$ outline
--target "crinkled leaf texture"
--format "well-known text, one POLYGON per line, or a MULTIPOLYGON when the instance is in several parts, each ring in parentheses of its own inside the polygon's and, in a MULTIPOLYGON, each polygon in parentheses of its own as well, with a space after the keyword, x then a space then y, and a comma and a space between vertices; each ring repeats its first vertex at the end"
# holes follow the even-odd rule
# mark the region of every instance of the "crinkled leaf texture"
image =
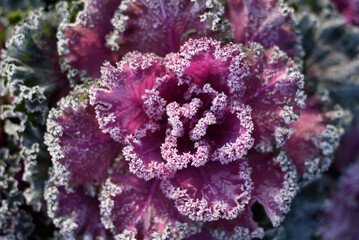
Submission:
MULTIPOLYGON (((95 186, 95 195, 99 185, 93 185, 94 180, 101 184, 108 177, 101 187, 101 222, 119 239, 185 238, 197 233, 199 237, 209 235, 215 239, 240 239, 263 238, 265 228, 256 220, 253 208, 259 204, 264 210, 271 226, 278 226, 289 210, 291 201, 298 190, 298 180, 309 171, 297 152, 293 142, 298 142, 309 162, 315 162, 315 158, 324 159, 315 170, 320 172, 326 169, 326 157, 331 158, 336 142, 321 135, 328 127, 331 118, 322 112, 323 108, 311 105, 305 98, 303 77, 294 61, 278 47, 263 46, 258 43, 233 44, 223 45, 214 39, 203 38, 187 40, 177 53, 150 53, 130 52, 114 65, 110 60, 104 64, 101 70, 101 79, 90 85, 89 93, 75 90, 71 96, 61 101, 59 107, 52 111, 48 126, 47 143, 52 154, 57 183, 72 187, 75 191, 81 187, 91 190, 88 186, 95 186), (123 158, 116 156, 118 147, 123 145, 123 158), (298 121, 300 108, 304 108, 303 118, 298 121), (85 173, 79 166, 87 166, 85 173), (314 125, 317 131, 310 131, 314 125)), ((131 2, 124 9, 120 9, 120 14, 138 14, 143 6, 131 2)))
POLYGON ((45 131, 45 124, 47 115, 49 108, 55 105, 59 98, 65 95, 69 92, 70 84, 66 77, 61 71, 56 46, 57 41, 56 36, 57 27, 62 19, 67 17, 65 9, 62 5, 58 5, 51 13, 41 9, 32 12, 16 27, 13 35, 6 44, 6 50, 3 51, 2 56, 3 60, 1 64, 2 72, 2 84, 3 88, 1 94, 10 94, 10 104, 1 106, 1 116, 5 121, 5 132, 21 142, 22 149, 20 154, 24 159, 24 171, 23 179, 30 183, 30 187, 23 192, 28 204, 32 205, 36 210, 40 210, 44 184, 47 177, 47 170, 49 163, 49 156, 43 143, 43 135, 45 131))
POLYGON ((358 47, 359 41, 359 27, 351 25, 346 25, 345 19, 341 17, 329 1, 312 1, 308 3, 301 1, 297 6, 298 10, 297 16, 298 22, 298 29, 303 37, 302 40, 303 47, 306 53, 304 60, 304 73, 312 90, 318 85, 316 90, 321 91, 324 86, 329 92, 330 100, 344 107, 348 108, 356 114, 358 114, 359 110, 358 102, 359 98, 358 92, 359 74, 359 51, 358 47), (311 8, 316 9, 315 14, 307 10, 306 3, 311 8))
POLYGON ((254 1, 248 0, 229 0, 228 5, 229 11, 227 15, 229 15, 229 20, 231 24, 234 38, 234 42, 241 43, 247 45, 251 42, 257 42, 261 44, 266 48, 277 46, 289 56, 291 57, 300 56, 301 52, 301 48, 296 34, 293 10, 286 5, 282 0, 258 0, 254 1))
POLYGON ((48 132, 45 136, 45 142, 52 157, 54 173, 57 177, 58 183, 70 188, 75 188, 79 187, 90 188, 103 183, 106 179, 108 174, 108 170, 112 165, 116 157, 121 151, 121 146, 108 135, 101 131, 95 117, 95 113, 93 107, 89 104, 89 100, 86 96, 87 92, 84 86, 78 86, 72 91, 70 95, 60 100, 58 108, 54 108, 50 111, 47 123, 47 128, 48 132))
POLYGON ((1 146, 0 153, 0 198, 1 202, 0 207, 0 238, 3 239, 17 239, 15 238, 26 239, 31 234, 34 229, 32 215, 20 207, 24 204, 24 199, 20 187, 21 168, 20 159, 18 154, 11 155, 8 148, 1 146))
POLYGON ((79 74, 83 76, 87 75, 91 77, 96 78, 100 76, 100 68, 104 61, 114 63, 126 53, 133 51, 152 52, 162 56, 170 52, 177 52, 181 44, 189 37, 197 38, 205 36, 211 36, 219 39, 219 32, 229 32, 229 25, 222 17, 225 7, 217 0, 210 1, 198 0, 194 1, 172 0, 161 1, 135 0, 124 1, 116 0, 85 0, 84 10, 79 13, 75 23, 63 23, 59 35, 59 51, 64 61, 63 67, 69 74, 70 78, 75 78, 79 74))
POLYGON ((289 124, 294 123, 297 117, 292 108, 301 104, 303 81, 302 76, 286 55, 277 48, 266 50, 257 44, 251 44, 249 49, 239 45, 227 45, 222 48, 219 42, 207 39, 188 41, 178 54, 169 54, 163 59, 150 54, 133 53, 126 56, 116 67, 106 64, 102 70, 102 78, 99 84, 93 85, 91 92, 91 102, 95 107, 97 117, 104 132, 109 133, 116 141, 125 143, 124 154, 132 172, 145 179, 157 177, 164 178, 172 175, 175 171, 183 168, 190 164, 196 167, 201 166, 210 160, 224 164, 242 158, 255 140, 259 148, 264 151, 283 144, 291 132, 289 124))
POLYGON ((96 196, 90 196, 83 188, 79 188, 75 191, 70 193, 66 191, 65 187, 61 186, 56 186, 54 183, 56 175, 52 175, 49 182, 48 182, 45 190, 44 197, 47 202, 47 210, 49 217, 51 217, 56 227, 60 229, 59 233, 61 239, 69 239, 73 240, 78 239, 95 239, 99 238, 110 239, 114 236, 109 231, 105 229, 100 220, 100 214, 99 201, 96 196))
POLYGON ((288 155, 293 160, 299 175, 302 179, 304 184, 309 183, 315 179, 321 177, 323 172, 327 171, 333 160, 335 151, 339 145, 340 139, 352 118, 350 113, 337 106, 330 110, 324 107, 318 100, 316 96, 314 96, 307 100, 307 107, 301 113, 301 117, 294 127, 296 131, 284 145, 288 155))
MULTIPOLYGON (((15 107, 13 115, 16 117, 17 112, 24 112, 28 115, 33 115, 34 120, 32 124, 37 125, 44 125, 48 108, 54 106, 57 101, 69 92, 69 82, 66 77, 61 71, 56 46, 56 33, 58 25, 64 14, 64 9, 59 6, 54 13, 50 14, 41 9, 31 12, 28 17, 16 27, 13 36, 6 44, 6 51, 2 54, 3 59, 2 66, 5 87, 4 92, 12 95, 15 107)), ((20 129, 24 131, 26 126, 20 129)))
POLYGON ((105 227, 111 229, 114 233, 116 239, 182 239, 195 233, 198 232, 200 224, 192 222, 185 216, 180 214, 171 200, 166 198, 159 188, 159 180, 145 181, 130 173, 126 173, 123 168, 121 173, 113 174, 106 182, 103 188, 100 199, 101 201, 101 212, 103 216, 102 221, 105 227))
MULTIPOLYGON (((153 194, 172 202, 172 206, 180 216, 187 217, 193 221, 208 222, 219 221, 220 225, 214 228, 210 225, 210 233, 217 239, 229 239, 236 236, 257 237, 263 236, 263 230, 252 219, 250 208, 256 201, 263 205, 273 225, 277 226, 283 218, 283 214, 289 210, 289 205, 298 188, 296 170, 293 164, 284 152, 277 153, 273 150, 282 146, 292 132, 290 125, 294 124, 298 117, 294 110, 304 106, 303 79, 295 64, 277 46, 266 51, 260 44, 250 43, 248 48, 238 44, 231 44, 223 46, 217 41, 205 38, 197 40, 189 40, 182 47, 179 53, 167 55, 163 58, 151 54, 131 53, 125 56, 115 67, 107 63, 103 66, 101 80, 92 86, 90 92, 90 102, 95 108, 96 116, 103 131, 110 134, 115 140, 125 145, 123 152, 135 185, 141 178, 147 181, 142 183, 160 182, 153 194)), ((110 191, 103 196, 105 225, 117 233, 142 236, 150 231, 136 222, 131 222, 134 218, 126 219, 125 206, 129 200, 133 207, 144 203, 132 203, 137 199, 145 198, 125 199, 132 194, 124 194, 127 189, 120 184, 107 183, 116 190, 110 191), (111 198, 111 192, 116 192, 116 199, 111 198), (118 225, 122 220, 130 226, 118 225)), ((138 219, 144 217, 135 211, 130 214, 139 214, 138 219)), ((139 189, 129 187, 128 191, 139 189)), ((150 189, 150 186, 141 191, 150 189)))
POLYGON ((121 2, 121 0, 84 0, 84 9, 78 13, 76 23, 71 23, 65 22, 60 25, 60 29, 58 35, 58 49, 59 53, 63 58, 63 63, 62 68, 67 71, 69 78, 78 81, 77 74, 87 73, 90 77, 99 77, 99 69, 105 60, 115 62, 118 58, 117 54, 112 52, 111 49, 106 47, 106 35, 110 33, 113 29, 111 23, 111 19, 114 13, 121 2))

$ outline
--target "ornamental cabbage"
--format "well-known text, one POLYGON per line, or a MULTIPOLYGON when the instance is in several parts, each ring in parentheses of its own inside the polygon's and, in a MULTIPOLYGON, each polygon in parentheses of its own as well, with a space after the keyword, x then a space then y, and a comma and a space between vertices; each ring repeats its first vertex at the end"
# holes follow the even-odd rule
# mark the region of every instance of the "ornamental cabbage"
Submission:
POLYGON ((3 93, 12 96, 11 104, 3 105, 1 116, 8 123, 4 130, 19 144, 24 161, 23 179, 31 184, 24 196, 37 212, 44 210, 41 198, 46 200, 47 213, 58 230, 54 237, 65 239, 216 239, 221 240, 263 238, 269 229, 280 225, 290 208, 292 200, 300 189, 322 175, 329 167, 343 131, 343 122, 350 118, 341 108, 326 101, 326 94, 305 83, 312 79, 321 82, 325 66, 315 67, 323 58, 311 63, 316 51, 304 53, 292 9, 280 0, 190 0, 85 0, 59 4, 47 11, 42 9, 31 12, 18 26, 2 54, 3 93))

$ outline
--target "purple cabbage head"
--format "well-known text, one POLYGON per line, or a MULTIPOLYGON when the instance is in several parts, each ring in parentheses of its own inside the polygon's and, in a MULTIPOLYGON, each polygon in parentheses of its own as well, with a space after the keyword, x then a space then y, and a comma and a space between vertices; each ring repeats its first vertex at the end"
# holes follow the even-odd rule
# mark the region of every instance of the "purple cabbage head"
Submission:
POLYGON ((280 1, 259 0, 227 1, 151 1, 87 0, 75 23, 62 24, 58 46, 64 63, 62 67, 75 77, 83 74, 99 79, 77 87, 51 110, 48 119, 45 140, 52 158, 53 167, 45 195, 51 216, 66 238, 77 238, 81 236, 126 239, 239 239, 262 238, 265 230, 252 209, 260 204, 272 226, 278 226, 290 208, 290 203, 301 185, 313 180, 328 168, 342 129, 333 124, 338 118, 337 112, 324 109, 316 95, 306 99, 303 76, 294 58, 300 55, 294 28, 295 23, 291 11, 280 1), (90 215, 93 222, 87 222, 90 215))

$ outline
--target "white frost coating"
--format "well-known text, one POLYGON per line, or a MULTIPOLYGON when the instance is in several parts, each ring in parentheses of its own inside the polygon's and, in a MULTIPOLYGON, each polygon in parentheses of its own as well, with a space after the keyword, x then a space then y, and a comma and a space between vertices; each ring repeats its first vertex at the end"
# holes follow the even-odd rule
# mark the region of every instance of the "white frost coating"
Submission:
POLYGON ((183 44, 181 47, 179 55, 184 58, 184 59, 189 60, 196 56, 201 52, 208 52, 212 50, 214 52, 220 52, 221 44, 219 41, 214 40, 207 38, 203 38, 199 39, 191 39, 183 44))
POLYGON ((220 120, 223 118, 226 108, 227 110, 228 104, 228 97, 223 93, 216 95, 214 99, 212 100, 212 104, 210 108, 210 111, 213 112, 213 113, 218 120, 220 120))
POLYGON ((135 133, 126 137, 126 141, 127 145, 123 149, 123 154, 125 158, 129 165, 129 168, 132 173, 136 174, 136 176, 143 179, 147 181, 153 178, 165 178, 172 177, 176 170, 162 159, 163 158, 157 159, 151 159, 149 163, 146 162, 136 153, 135 148, 142 145, 141 138, 145 137, 149 132, 153 133, 160 130, 160 126, 154 122, 153 124, 149 123, 150 124, 145 124, 145 127, 136 131, 135 133))
POLYGON ((207 129, 209 125, 212 125, 217 123, 215 115, 211 112, 207 111, 209 112, 204 113, 204 116, 198 121, 194 127, 190 132, 190 138, 192 141, 196 141, 200 139, 205 136, 206 132, 207 129))
MULTIPOLYGON (((77 112, 79 106, 86 107, 88 103, 88 99, 84 98, 83 101, 79 101, 78 97, 69 95, 59 101, 57 108, 52 108, 48 115, 47 124, 47 131, 44 137, 44 143, 48 146, 48 150, 52 158, 53 168, 53 172, 56 176, 56 184, 65 186, 69 191, 70 189, 68 178, 71 173, 67 170, 67 166, 63 165, 59 160, 64 158, 64 153, 59 143, 59 139, 63 134, 63 130, 61 126, 56 121, 58 117, 61 117, 66 108, 70 108, 77 112)), ((83 86, 77 86, 74 90, 74 92, 82 91, 86 96, 86 90, 84 90, 83 86)))
MULTIPOLYGON (((281 151, 278 156, 274 160, 274 162, 279 162, 281 169, 285 174, 284 179, 282 183, 283 185, 279 192, 275 194, 274 200, 278 205, 280 210, 283 215, 287 213, 290 209, 290 204, 292 200, 295 196, 299 188, 298 183, 297 185, 298 178, 296 170, 292 162, 284 151, 281 151)), ((277 216, 271 219, 271 220, 274 227, 280 226, 279 225, 284 218, 284 216, 277 216)))
POLYGON ((171 135, 166 137, 164 142, 161 146, 161 155, 173 169, 179 170, 187 167, 187 165, 192 161, 191 165, 197 167, 202 166, 208 161, 210 152, 210 147, 207 140, 200 140, 194 143, 194 147, 197 151, 193 154, 187 152, 180 154, 178 154, 177 142, 177 138, 171 135))
POLYGON ((328 170, 333 160, 335 151, 339 145, 340 141, 340 137, 344 134, 344 129, 340 126, 335 126, 327 123, 326 129, 318 136, 312 140, 316 147, 321 150, 321 156, 317 158, 313 159, 306 159, 305 163, 306 169, 305 173, 303 175, 303 186, 322 176, 322 173, 328 170))
POLYGON ((221 176, 224 172, 209 176, 212 184, 219 184, 216 186, 211 186, 210 183, 204 180, 205 183, 201 191, 202 197, 194 199, 188 192, 188 190, 180 187, 175 187, 171 182, 171 180, 162 180, 160 187, 167 198, 174 200, 177 210, 182 214, 189 217, 191 220, 204 222, 220 220, 221 218, 231 220, 237 217, 249 203, 253 186, 251 178, 250 179, 251 170, 245 162, 239 168, 238 175, 232 176, 221 176), (223 190, 227 189, 227 193, 226 197, 230 198, 234 197, 235 206, 231 206, 222 200, 209 200, 218 196, 223 196, 223 190), (229 179, 232 181, 245 181, 242 183, 234 185, 228 184, 228 182, 224 182, 223 178, 229 179), (232 194, 237 190, 242 190, 239 195, 232 194), (211 196, 205 193, 215 194, 211 196))
POLYGON ((36 189, 36 180, 34 180, 35 176, 39 174, 39 168, 37 160, 38 154, 40 150, 39 148, 39 144, 37 143, 33 143, 35 144, 32 144, 31 148, 26 148, 24 145, 20 152, 20 156, 24 159, 24 172, 22 176, 22 180, 27 182, 30 183, 30 187, 25 190, 24 192, 24 196, 28 204, 34 206, 32 207, 38 211, 40 211, 41 207, 41 203, 40 199, 42 198, 42 192, 36 189))
POLYGON ((320 156, 313 159, 305 159, 305 165, 306 169, 303 175, 303 180, 302 185, 305 185, 321 177, 323 172, 328 170, 333 160, 335 151, 339 145, 341 136, 344 134, 344 129, 349 125, 352 120, 352 116, 349 112, 344 110, 337 105, 334 110, 325 113, 325 117, 329 120, 330 124, 327 124, 325 129, 320 133, 311 138, 312 143, 320 150, 320 156))
POLYGON ((277 127, 274 132, 274 136, 276 141, 276 146, 278 147, 282 147, 286 141, 286 140, 290 138, 290 137, 295 131, 295 129, 293 128, 287 128, 277 127))
MULTIPOLYGON (((6 75, 8 78, 6 89, 10 91, 11 95, 15 96, 14 101, 19 103, 25 100, 25 107, 30 113, 39 112, 42 114, 41 124, 45 124, 45 118, 47 114, 48 108, 46 104, 42 104, 47 100, 44 93, 47 84, 42 82, 39 84, 44 86, 33 86, 35 82, 27 82, 30 81, 34 81, 34 79, 28 79, 27 73, 31 76, 38 74, 42 74, 51 77, 56 76, 57 72, 53 72, 52 69, 41 69, 41 67, 34 67, 33 64, 29 65, 15 52, 20 52, 29 57, 32 62, 34 57, 39 58, 42 63, 47 57, 52 58, 57 56, 46 56, 47 53, 43 45, 45 40, 43 36, 45 33, 42 26, 51 25, 54 21, 60 20, 66 17, 66 13, 62 11, 60 6, 64 4, 57 4, 55 14, 50 15, 41 8, 30 12, 28 16, 18 25, 14 28, 14 33, 6 44, 8 51, 3 52, 3 57, 4 59, 2 68, 3 72, 2 74, 6 75), (40 54, 36 48, 34 51, 28 47, 35 44, 35 48, 40 46, 40 54)), ((54 37, 50 40, 56 41, 54 35, 49 37, 54 37)), ((35 83, 39 80, 36 78, 35 83)), ((49 83, 53 80, 49 79, 49 83)), ((37 65, 42 65, 41 63, 37 65)))
POLYGON ((225 12, 225 8, 221 1, 217 0, 205 0, 205 4, 208 9, 211 9, 211 11, 206 12, 201 15, 200 17, 200 21, 202 22, 207 21, 211 23, 211 29, 212 31, 216 31, 227 32, 231 30, 230 24, 227 19, 223 17, 223 16, 225 12))
POLYGON ((144 105, 143 107, 145 112, 149 118, 158 121, 162 119, 163 115, 165 112, 166 100, 165 100, 159 96, 159 91, 158 91, 154 89, 150 90, 146 89, 145 94, 140 97, 144 100, 144 105))
POLYGON ((47 203, 47 213, 49 217, 53 219, 54 225, 60 229, 60 236, 65 239, 74 240, 76 239, 75 234, 76 229, 77 231, 78 225, 76 222, 77 214, 74 214, 70 217, 57 217, 57 213, 59 210, 59 190, 54 184, 56 181, 56 176, 52 174, 54 169, 49 169, 50 179, 45 183, 44 198, 47 203))
POLYGON ((174 225, 170 224, 166 225, 164 231, 160 234, 156 232, 155 232, 148 238, 151 240, 179 240, 184 239, 201 231, 201 222, 196 225, 190 225, 187 223, 183 223, 176 221, 174 225))
POLYGON ((123 0, 125 1, 121 1, 121 3, 118 7, 118 8, 115 12, 113 18, 111 19, 111 23, 114 27, 114 31, 106 35, 106 46, 110 48, 111 48, 112 51, 116 51, 120 50, 119 42, 121 41, 121 35, 126 29, 126 23, 129 19, 130 18, 123 13, 128 9, 128 7, 131 2, 134 4, 136 3, 136 0, 123 0))
POLYGON ((136 24, 139 29, 138 32, 138 38, 143 41, 144 46, 151 48, 151 46, 145 46, 148 44, 152 41, 156 43, 162 39, 158 36, 166 36, 169 34, 166 27, 176 25, 177 21, 187 21, 199 25, 199 29, 196 29, 196 25, 190 25, 183 34, 185 37, 188 31, 190 35, 194 29, 194 34, 206 35, 212 31, 220 31, 226 33, 230 32, 230 25, 227 19, 223 17, 225 11, 224 4, 218 0, 191 0, 191 2, 172 0, 161 2, 145 0, 144 1, 130 0, 122 1, 111 20, 114 30, 106 36, 106 46, 110 48, 114 51, 118 51, 122 47, 118 44, 122 41, 122 36, 128 28, 128 22, 131 20, 136 22, 137 18, 131 19, 126 12, 131 8, 130 4, 142 6, 143 5, 150 14, 144 11, 142 12, 144 19, 140 19, 136 24), (189 10, 184 9, 189 5, 193 6, 189 10), (204 22, 207 22, 209 26, 204 26, 204 22))
POLYGON ((224 164, 240 159, 246 155, 248 150, 252 148, 254 143, 254 139, 251 135, 254 128, 251 115, 252 110, 250 106, 233 104, 235 106, 230 106, 230 110, 240 121, 240 126, 239 135, 234 142, 228 142, 218 149, 215 150, 211 157, 212 160, 217 160, 224 164))
POLYGON ((294 108, 291 106, 284 106, 282 110, 280 111, 279 115, 283 118, 285 123, 289 125, 290 124, 295 124, 296 122, 299 118, 299 116, 294 112, 294 108))
POLYGON ((108 178, 103 186, 99 199, 100 201, 100 205, 101 221, 103 225, 105 228, 110 230, 113 232, 115 231, 113 222, 112 222, 111 218, 111 214, 114 204, 114 200, 113 202, 112 197, 114 197, 118 194, 122 193, 123 189, 117 186, 115 185, 117 184, 112 183, 110 178, 108 178))
MULTIPOLYGON (((244 84, 247 78, 249 78, 251 75, 249 67, 249 63, 247 59, 246 58, 246 54, 242 52, 241 53, 233 58, 232 59, 229 69, 230 73, 227 80, 228 87, 230 91, 230 93, 235 94, 237 98, 240 98, 244 93, 244 91, 246 87, 244 84)), ((233 52, 233 49, 229 49, 228 53, 226 48, 224 48, 222 53, 224 56, 229 55, 233 52)), ((235 45, 238 46, 240 45, 235 45)))
POLYGON ((10 135, 8 136, 13 136, 15 140, 20 140, 19 137, 18 133, 20 133, 24 131, 26 126, 25 125, 28 119, 27 115, 21 112, 15 111, 15 105, 2 105, 0 106, 0 110, 1 116, 0 114, 1 119, 5 120, 4 129, 6 134, 10 135), (9 119, 10 118, 15 118, 20 120, 19 124, 12 123, 9 119))
MULTIPOLYGON (((114 198, 115 198, 122 194, 126 194, 126 186, 124 187, 117 186, 116 184, 112 183, 110 179, 107 180, 103 187, 100 198, 100 211, 102 216, 101 220, 103 224, 106 229, 110 229, 115 235, 115 239, 124 240, 137 240, 136 236, 139 230, 133 227, 130 229, 126 229, 119 234, 115 227, 111 217, 114 205, 114 198)), ((180 240, 199 232, 201 229, 201 223, 195 224, 182 223, 178 221, 174 221, 173 223, 168 223, 161 232, 157 232, 152 230, 149 236, 145 236, 146 239, 153 240, 180 240)), ((133 188, 129 184, 128 189, 133 188)))
MULTIPOLYGON (((121 143, 125 142, 125 136, 127 131, 121 124, 121 117, 116 117, 115 119, 116 114, 110 111, 113 103, 125 108, 129 106, 123 106, 121 101, 116 98, 117 102, 111 102, 112 98, 105 98, 110 94, 116 93, 123 95, 123 92, 119 93, 115 91, 122 91, 121 87, 128 85, 131 85, 126 82, 129 73, 131 75, 135 72, 142 71, 161 64, 163 60, 152 53, 142 54, 138 52, 131 52, 124 56, 120 62, 117 62, 116 67, 112 66, 109 62, 105 62, 101 70, 102 79, 97 84, 92 86, 89 92, 90 98, 90 104, 94 106, 96 114, 96 119, 97 119, 101 130, 105 133, 109 133, 114 140, 121 143)), ((160 107, 164 102, 158 97, 157 97, 154 90, 152 94, 155 94, 149 98, 141 95, 148 104, 148 109, 143 109, 153 117, 158 118, 154 114, 160 114, 160 111, 154 109, 155 106, 150 106, 151 104, 155 104, 157 100, 160 107)), ((129 91, 132 89, 127 89, 125 90, 129 91)), ((151 95, 151 91, 147 92, 151 95)))
POLYGON ((70 59, 66 58, 66 55, 70 53, 69 46, 69 40, 65 35, 65 31, 69 28, 76 28, 77 25, 90 27, 94 24, 90 21, 86 21, 87 15, 90 8, 91 10, 91 6, 90 2, 99 1, 102 0, 94 0, 90 1, 83 1, 84 5, 84 9, 78 13, 75 23, 70 23, 71 14, 68 10, 68 2, 61 2, 56 5, 56 7, 62 18, 59 24, 57 34, 56 32, 57 44, 57 48, 58 54, 61 58, 60 59, 60 66, 62 71, 66 73, 67 78, 71 81, 71 85, 74 86, 77 80, 76 78, 80 73, 80 78, 83 82, 87 82, 88 78, 88 74, 83 70, 80 72, 76 69, 72 67, 70 59))
MULTIPOLYGON (((165 226, 163 232, 160 233, 156 232, 150 233, 152 234, 145 239, 152 240, 180 240, 191 236, 199 232, 200 232, 201 228, 200 229, 201 224, 198 224, 198 226, 189 226, 187 223, 175 222, 174 226, 171 224, 167 224, 169 225, 165 226)), ((136 238, 137 232, 135 229, 131 231, 127 230, 126 230, 119 234, 115 235, 114 239, 119 240, 140 240, 136 238)))
POLYGON ((181 118, 186 118, 184 119, 189 120, 193 118, 197 113, 202 106, 203 102, 199 99, 197 98, 193 98, 189 104, 185 104, 181 107, 177 102, 173 102, 169 103, 166 107, 166 112, 168 116, 168 122, 172 128, 170 135, 177 137, 181 137, 184 135, 185 131, 183 124, 183 121, 181 121, 181 118))
POLYGON ((174 169, 170 166, 164 162, 160 162, 152 161, 148 164, 147 168, 143 160, 139 157, 137 155, 132 145, 127 145, 127 146, 123 148, 123 153, 125 157, 125 160, 129 162, 130 171, 135 174, 136 174, 136 176, 143 179, 147 181, 153 178, 165 178, 173 176, 174 172, 174 169))
POLYGON ((136 239, 137 231, 132 231, 126 230, 121 233, 114 236, 115 240, 138 240, 136 239))

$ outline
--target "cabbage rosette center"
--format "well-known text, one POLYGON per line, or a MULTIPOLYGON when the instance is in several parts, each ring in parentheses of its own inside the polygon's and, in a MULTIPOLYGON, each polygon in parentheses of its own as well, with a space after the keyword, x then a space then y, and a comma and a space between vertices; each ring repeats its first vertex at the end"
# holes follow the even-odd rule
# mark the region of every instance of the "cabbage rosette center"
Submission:
POLYGON ((302 96, 303 78, 295 65, 277 46, 266 51, 260 44, 250 43, 247 48, 239 44, 231 44, 223 46, 215 40, 204 38, 185 42, 178 53, 167 54, 164 58, 149 54, 134 52, 128 54, 114 66, 109 63, 104 64, 100 81, 92 86, 90 92, 90 104, 94 106, 99 125, 103 132, 109 134, 116 141, 124 145, 123 154, 129 166, 129 171, 145 181, 156 179, 161 180, 160 188, 166 197, 173 200, 178 211, 194 221, 212 221, 220 219, 235 219, 250 201, 254 182, 251 176, 250 158, 247 153, 253 151, 259 154, 281 147, 293 131, 289 126, 295 122, 297 116, 294 112, 303 102, 302 96))

